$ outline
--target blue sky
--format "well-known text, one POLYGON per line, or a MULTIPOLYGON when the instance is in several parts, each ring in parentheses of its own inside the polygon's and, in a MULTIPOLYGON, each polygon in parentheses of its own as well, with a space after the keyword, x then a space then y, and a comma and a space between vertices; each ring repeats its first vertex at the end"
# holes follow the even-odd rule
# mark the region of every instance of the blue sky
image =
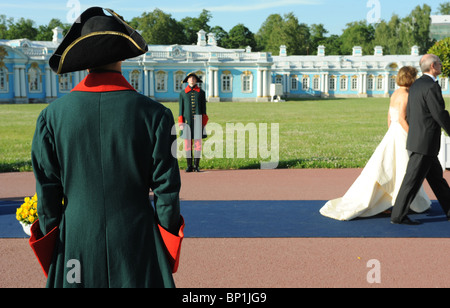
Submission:
POLYGON ((212 18, 209 24, 213 26, 219 25, 227 31, 241 22, 253 32, 257 32, 267 17, 271 14, 277 13, 282 15, 291 12, 303 23, 310 25, 322 23, 330 34, 340 34, 347 23, 354 21, 373 19, 378 17, 388 21, 394 13, 404 18, 418 5, 428 4, 432 9, 432 14, 435 14, 440 3, 446 2, 446 0, 430 0, 426 1, 406 0, 192 0, 188 1, 176 0, 159 1, 151 0, 142 1, 134 0, 121 1, 117 0, 102 1, 76 0, 46 0, 34 1, 24 0, 18 1, 0 0, 0 14, 17 19, 22 17, 34 20, 37 25, 47 24, 51 18, 58 18, 64 22, 68 22, 79 4, 82 11, 91 6, 98 6, 111 8, 128 20, 140 15, 144 12, 153 11, 156 7, 172 15, 175 19, 180 20, 187 16, 197 17, 203 8, 209 10, 212 14, 212 18))

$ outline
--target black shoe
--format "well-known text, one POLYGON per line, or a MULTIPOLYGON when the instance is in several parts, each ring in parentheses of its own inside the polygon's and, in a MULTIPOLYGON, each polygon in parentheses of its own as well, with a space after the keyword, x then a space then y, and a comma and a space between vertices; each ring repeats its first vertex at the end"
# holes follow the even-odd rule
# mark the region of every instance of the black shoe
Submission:
POLYGON ((396 224, 413 225, 419 225, 422 223, 419 221, 410 219, 409 217, 405 216, 405 218, 401 221, 390 220, 392 224, 396 224))
POLYGON ((194 166, 193 170, 196 172, 201 172, 199 168, 199 164, 200 160, 199 158, 194 158, 194 166))
POLYGON ((187 164, 187 169, 184 171, 189 172, 193 172, 194 170, 192 166, 192 158, 186 158, 187 164))

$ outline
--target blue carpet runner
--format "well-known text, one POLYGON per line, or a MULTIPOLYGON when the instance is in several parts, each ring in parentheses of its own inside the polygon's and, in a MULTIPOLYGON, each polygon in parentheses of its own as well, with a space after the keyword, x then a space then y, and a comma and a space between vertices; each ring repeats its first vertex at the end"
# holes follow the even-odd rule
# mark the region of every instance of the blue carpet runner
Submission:
MULTIPOLYGON (((450 237, 450 225, 437 201, 434 201, 430 210, 421 214, 411 214, 410 217, 423 223, 418 226, 394 225, 390 224, 390 217, 386 215, 379 215, 374 217, 355 219, 351 221, 338 221, 321 216, 319 210, 325 203, 325 201, 313 201, 181 201, 181 210, 186 222, 185 234, 186 238, 281 238, 297 237, 314 238, 318 237, 327 238, 444 238, 450 237)), ((22 238, 27 237, 15 217, 16 209, 22 204, 23 200, 0 200, 0 238, 22 238)))

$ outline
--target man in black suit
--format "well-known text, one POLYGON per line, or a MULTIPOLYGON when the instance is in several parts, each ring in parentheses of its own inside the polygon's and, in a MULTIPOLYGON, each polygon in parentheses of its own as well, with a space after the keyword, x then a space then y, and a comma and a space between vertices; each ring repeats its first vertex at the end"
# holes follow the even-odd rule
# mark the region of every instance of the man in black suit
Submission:
POLYGON ((407 215, 411 203, 419 190, 425 178, 431 187, 447 217, 450 218, 450 188, 443 176, 443 171, 437 156, 440 149, 441 127, 450 135, 450 115, 445 109, 445 104, 440 86, 436 81, 437 76, 441 74, 442 64, 438 56, 428 54, 421 57, 420 64, 423 76, 414 82, 410 89, 407 107, 407 120, 409 124, 409 129, 407 141, 407 149, 410 153, 410 157, 405 175, 391 215, 391 222, 395 224, 406 224, 413 225, 421 223, 410 219, 407 215))

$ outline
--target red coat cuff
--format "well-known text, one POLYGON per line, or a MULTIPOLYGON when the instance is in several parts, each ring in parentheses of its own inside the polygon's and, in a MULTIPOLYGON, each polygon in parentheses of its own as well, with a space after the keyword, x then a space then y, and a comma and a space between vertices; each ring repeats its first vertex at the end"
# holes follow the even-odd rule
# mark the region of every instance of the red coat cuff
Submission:
POLYGON ((38 260, 38 261, 41 266, 45 276, 47 279, 50 265, 53 257, 53 253, 57 238, 59 234, 59 229, 57 226, 44 236, 40 229, 39 219, 31 225, 31 235, 29 240, 29 244, 38 260))
POLYGON ((181 247, 182 240, 184 239, 184 235, 183 231, 185 226, 184 219, 181 215, 181 226, 179 230, 178 235, 174 235, 166 230, 158 224, 159 230, 165 246, 170 265, 174 274, 177 270, 178 266, 180 257, 181 247))

